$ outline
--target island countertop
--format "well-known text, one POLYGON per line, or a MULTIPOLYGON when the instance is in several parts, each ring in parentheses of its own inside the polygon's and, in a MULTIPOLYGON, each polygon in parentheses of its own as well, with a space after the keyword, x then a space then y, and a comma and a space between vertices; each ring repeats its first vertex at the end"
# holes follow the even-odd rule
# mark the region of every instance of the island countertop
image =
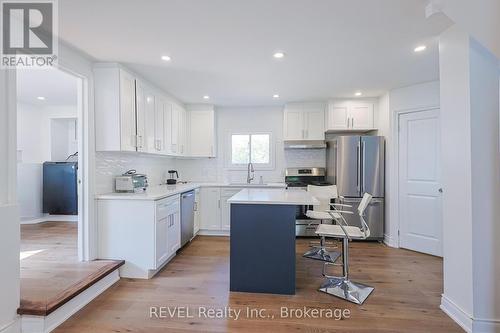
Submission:
POLYGON ((299 191, 280 189, 247 188, 242 190, 226 201, 231 204, 242 204, 289 205, 320 205, 319 201, 309 193, 306 191, 299 191))

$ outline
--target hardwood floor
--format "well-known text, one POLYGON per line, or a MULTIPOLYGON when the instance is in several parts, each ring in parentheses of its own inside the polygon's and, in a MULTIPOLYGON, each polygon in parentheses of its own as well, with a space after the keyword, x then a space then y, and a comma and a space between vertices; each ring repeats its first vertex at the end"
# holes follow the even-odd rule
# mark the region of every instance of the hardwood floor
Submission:
POLYGON ((46 222, 32 225, 21 225, 21 302, 18 314, 48 315, 64 304, 69 300, 123 264, 123 261, 105 260, 100 260, 88 262, 79 262, 77 250, 77 224, 73 222, 46 222))
POLYGON ((392 249, 377 243, 354 243, 351 247, 351 265, 352 279, 375 287, 375 291, 361 307, 317 291, 322 281, 321 273, 322 263, 304 258, 300 255, 307 249, 308 240, 303 239, 297 240, 297 291, 295 296, 284 296, 264 294, 232 293, 228 291, 229 277, 229 238, 204 236, 197 238, 185 248, 156 276, 150 280, 123 279, 84 308, 59 327, 55 332, 196 332, 369 332, 464 332, 439 309, 440 297, 442 290, 442 259, 400 249, 392 249), (281 307, 292 309, 348 309, 351 317, 338 320, 331 318, 284 318, 280 315, 281 307), (239 319, 207 319, 197 317, 199 307, 219 309, 226 307, 243 310, 239 319), (150 318, 150 307, 188 307, 195 318, 173 318, 167 313, 165 318, 150 318), (246 309, 265 309, 265 315, 274 315, 274 318, 257 319, 246 316, 246 309))

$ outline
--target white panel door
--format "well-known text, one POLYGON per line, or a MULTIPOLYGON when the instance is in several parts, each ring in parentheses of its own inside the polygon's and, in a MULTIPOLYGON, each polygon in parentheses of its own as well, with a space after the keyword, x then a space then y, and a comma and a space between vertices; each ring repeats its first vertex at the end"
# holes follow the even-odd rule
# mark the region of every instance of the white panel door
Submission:
POLYGON ((373 104, 367 103, 361 104, 355 104, 351 106, 349 111, 350 121, 351 122, 350 127, 354 129, 367 129, 374 128, 373 111, 373 104))
POLYGON ((349 125, 349 109, 347 105, 330 105, 328 112, 328 123, 327 125, 329 130, 343 129, 347 129, 349 125))
POLYGON ((147 148, 145 144, 146 130, 146 104, 145 89, 143 85, 138 81, 136 83, 136 124, 137 138, 136 136, 137 144, 137 151, 142 152, 146 152, 147 148))
POLYGON ((284 140, 303 140, 305 131, 304 132, 304 127, 303 114, 302 109, 298 107, 286 107, 284 114, 284 140))
POLYGON ((399 115, 399 209, 400 231, 400 246, 409 249, 442 257, 442 220, 441 193, 439 177, 440 173, 440 159, 439 108, 399 115))
POLYGON ((135 82, 135 78, 131 75, 120 69, 120 111, 121 133, 121 151, 136 151, 136 127, 135 82))
POLYGON ((169 224, 170 220, 168 216, 166 216, 156 222, 156 227, 155 234, 156 232, 155 247, 155 258, 156 268, 160 267, 170 255, 170 252, 168 244, 168 232, 169 224))
POLYGON ((172 104, 170 123, 170 147, 169 151, 175 154, 177 154, 179 151, 178 143, 179 137, 180 108, 175 104, 172 104))
POLYGON ((325 140, 325 114, 324 109, 316 109, 314 110, 308 110, 304 111, 304 116, 306 125, 305 134, 305 139, 310 140, 325 140))

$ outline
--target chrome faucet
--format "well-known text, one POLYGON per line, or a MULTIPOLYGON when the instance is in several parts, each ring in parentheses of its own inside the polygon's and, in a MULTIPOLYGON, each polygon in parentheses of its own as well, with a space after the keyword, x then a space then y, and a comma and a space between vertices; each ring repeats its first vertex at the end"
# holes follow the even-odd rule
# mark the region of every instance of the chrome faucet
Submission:
POLYGON ((250 162, 249 161, 247 168, 247 184, 250 184, 251 182, 254 178, 254 168, 252 163, 250 162), (250 173, 252 173, 252 176, 250 176, 250 173))

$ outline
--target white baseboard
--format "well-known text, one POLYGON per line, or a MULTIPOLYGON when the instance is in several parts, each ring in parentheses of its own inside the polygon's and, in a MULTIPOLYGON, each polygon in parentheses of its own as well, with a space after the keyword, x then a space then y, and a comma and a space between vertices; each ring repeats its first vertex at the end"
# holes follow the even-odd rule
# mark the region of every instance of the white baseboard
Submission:
POLYGON ((396 239, 392 238, 390 235, 386 234, 384 234, 384 239, 383 241, 387 246, 395 248, 399 248, 399 245, 396 239))
POLYGON ((442 295, 440 308, 453 320, 465 330, 466 332, 471 333, 473 332, 473 321, 471 316, 464 311, 457 305, 449 299, 444 295, 442 295))
POLYGON ((21 323, 20 318, 18 315, 15 319, 8 323, 0 327, 0 333, 20 333, 21 331, 21 323))
POLYGON ((46 333, 50 332, 60 325, 78 311, 110 287, 120 279, 118 270, 115 270, 109 274, 81 293, 59 308, 47 316, 21 315, 22 326, 22 333, 46 333))
POLYGON ((496 319, 497 320, 489 319, 473 319, 472 328, 472 332, 477 333, 496 333, 500 332, 500 320, 496 319))
POLYGON ((44 216, 36 218, 21 218, 20 224, 36 224, 51 221, 72 222, 78 222, 78 216, 76 215, 44 215, 44 216))

